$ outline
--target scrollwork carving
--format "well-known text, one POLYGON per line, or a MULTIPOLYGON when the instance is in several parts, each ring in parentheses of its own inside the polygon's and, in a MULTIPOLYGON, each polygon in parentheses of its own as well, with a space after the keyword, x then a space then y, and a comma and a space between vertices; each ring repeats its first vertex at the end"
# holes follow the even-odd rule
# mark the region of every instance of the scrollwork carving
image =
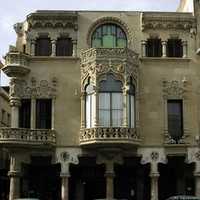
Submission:
POLYGON ((186 92, 186 84, 182 82, 175 80, 171 81, 163 81, 163 95, 164 99, 180 99, 184 98, 184 96, 186 92))

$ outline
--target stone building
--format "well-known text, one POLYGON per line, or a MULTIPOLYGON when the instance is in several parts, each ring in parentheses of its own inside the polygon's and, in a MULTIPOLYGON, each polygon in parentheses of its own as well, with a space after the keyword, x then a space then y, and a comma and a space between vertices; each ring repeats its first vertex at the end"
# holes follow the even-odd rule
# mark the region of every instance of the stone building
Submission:
POLYGON ((172 195, 179 194, 195 194, 200 196, 200 71, 200 4, 199 0, 194 0, 194 13, 165 12, 81 11, 37 11, 28 15, 25 21, 14 26, 17 36, 16 47, 11 48, 6 56, 3 71, 11 78, 9 99, 11 107, 11 128, 0 128, 0 145, 9 152, 10 162, 9 176, 10 180, 9 199, 12 200, 18 197, 36 196, 43 200, 50 196, 54 199, 71 200, 115 199, 140 200, 144 199, 163 200, 172 195))
MULTIPOLYGON (((3 199, 1 198, 3 195, 5 196, 9 194, 9 179, 7 175, 7 174, 9 170, 9 156, 7 151, 0 146, 0 199, 3 199)), ((1 75, 0 78, 0 127, 10 127, 11 112, 10 111, 9 98, 8 91, 9 93, 9 89, 10 88, 1 86, 1 75)), ((3 66, 3 65, 0 61, 0 71, 3 66)), ((1 70, 0 72, 1 74, 1 70)))

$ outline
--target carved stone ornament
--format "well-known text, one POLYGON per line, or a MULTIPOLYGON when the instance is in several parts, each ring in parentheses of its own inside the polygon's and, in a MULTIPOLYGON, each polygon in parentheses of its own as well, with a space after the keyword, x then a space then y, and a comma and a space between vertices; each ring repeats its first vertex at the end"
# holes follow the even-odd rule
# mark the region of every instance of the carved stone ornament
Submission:
POLYGON ((185 82, 177 81, 178 80, 175 80, 171 81, 163 81, 163 95, 164 99, 180 99, 184 98, 184 96, 186 92, 186 86, 185 82))
POLYGON ((130 78, 130 75, 134 80, 138 81, 138 65, 139 63, 138 58, 138 54, 137 54, 129 49, 125 48, 99 48, 99 49, 92 48, 81 53, 81 82, 82 90, 84 90, 85 86, 88 82, 88 77, 90 77, 94 85, 96 84, 96 80, 98 80, 100 76, 104 75, 108 73, 113 73, 118 79, 124 83, 125 82, 130 78))
POLYGON ((152 162, 161 163, 165 163, 163 164, 167 163, 167 160, 166 155, 164 149, 165 148, 139 148, 138 150, 138 154, 141 155, 142 155, 141 164, 154 163, 152 162))
POLYGON ((190 147, 186 150, 188 150, 187 155, 185 162, 189 164, 191 163, 195 163, 195 168, 194 175, 197 174, 199 175, 200 171, 200 149, 197 147, 190 147))
POLYGON ((42 80, 39 82, 38 83, 34 77, 33 76, 29 84, 24 80, 20 79, 12 78, 10 84, 10 97, 17 97, 15 96, 22 98, 56 98, 57 92, 57 80, 54 76, 54 78, 52 78, 51 82, 50 82, 46 80, 42 80))
POLYGON ((168 13, 163 14, 157 13, 143 13, 142 20, 142 30, 145 31, 151 29, 161 29, 168 30, 170 29, 175 30, 186 31, 190 32, 196 25, 195 18, 189 13, 185 13, 183 16, 183 13, 173 13, 168 14, 168 13))

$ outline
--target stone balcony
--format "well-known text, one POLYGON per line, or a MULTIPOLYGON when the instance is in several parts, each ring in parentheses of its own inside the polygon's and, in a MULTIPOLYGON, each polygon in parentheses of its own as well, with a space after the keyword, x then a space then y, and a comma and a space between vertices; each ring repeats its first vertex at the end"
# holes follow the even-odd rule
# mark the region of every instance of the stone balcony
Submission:
POLYGON ((29 56, 20 52, 16 51, 9 51, 5 57, 5 65, 2 69, 7 76, 12 77, 20 77, 25 75, 29 73, 30 71, 29 67, 28 69, 29 61, 29 56))
POLYGON ((137 147, 141 142, 140 136, 139 135, 134 128, 116 127, 98 127, 94 128, 86 128, 81 130, 80 143, 81 146, 88 147, 101 147, 99 146, 108 147, 117 147, 115 146, 122 148, 137 147))
POLYGON ((0 130, 0 144, 4 146, 29 146, 31 147, 36 146, 45 147, 43 148, 50 147, 56 145, 56 137, 55 130, 45 129, 33 129, 17 128, 13 128, 1 127, 0 130))

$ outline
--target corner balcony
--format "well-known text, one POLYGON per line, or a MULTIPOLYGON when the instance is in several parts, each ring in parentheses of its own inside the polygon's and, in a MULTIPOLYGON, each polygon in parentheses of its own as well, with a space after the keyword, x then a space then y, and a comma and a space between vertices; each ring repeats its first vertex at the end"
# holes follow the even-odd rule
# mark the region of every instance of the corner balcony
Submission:
POLYGON ((25 75, 29 73, 30 71, 29 67, 28 69, 29 61, 29 56, 20 52, 16 51, 9 51, 5 57, 5 65, 2 69, 7 76, 12 77, 20 77, 25 75))
POLYGON ((45 129, 33 129, 17 128, 13 128, 1 127, 0 130, 0 144, 4 146, 13 146, 18 147, 16 146, 21 146, 25 147, 26 146, 30 147, 37 146, 44 148, 48 148, 56 145, 56 137, 55 130, 45 129))
POLYGON ((80 144, 81 146, 88 147, 102 147, 100 146, 107 147, 114 147, 125 148, 136 147, 140 145, 141 141, 139 134, 135 131, 137 130, 133 128, 117 127, 97 127, 95 128, 89 128, 81 129, 80 144))

